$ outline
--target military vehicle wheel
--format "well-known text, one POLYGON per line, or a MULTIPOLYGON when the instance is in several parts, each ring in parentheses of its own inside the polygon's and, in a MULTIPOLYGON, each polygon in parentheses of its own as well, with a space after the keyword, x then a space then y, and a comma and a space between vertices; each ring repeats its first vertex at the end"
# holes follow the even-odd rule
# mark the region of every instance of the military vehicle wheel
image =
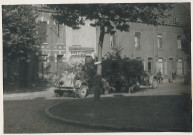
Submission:
POLYGON ((109 94, 110 92, 110 85, 109 81, 104 79, 102 82, 102 91, 103 89, 102 93, 105 94, 109 94))
POLYGON ((88 91, 88 87, 86 85, 82 85, 80 88, 79 90, 78 88, 78 97, 81 98, 85 98, 87 95, 88 91))
POLYGON ((155 77, 152 82, 152 86, 153 90, 155 87, 156 89, 158 85, 158 81, 155 77))
POLYGON ((111 92, 109 90, 105 90, 104 93, 105 94, 109 94, 111 92))

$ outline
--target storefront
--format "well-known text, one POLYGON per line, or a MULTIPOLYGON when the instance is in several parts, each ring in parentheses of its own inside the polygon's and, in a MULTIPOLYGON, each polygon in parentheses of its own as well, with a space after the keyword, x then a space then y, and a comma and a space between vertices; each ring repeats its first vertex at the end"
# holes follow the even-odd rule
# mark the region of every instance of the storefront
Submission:
POLYGON ((74 45, 70 47, 69 46, 70 55, 69 60, 73 63, 83 63, 84 65, 85 61, 89 61, 94 58, 94 49, 92 48, 86 47, 82 47, 79 45, 74 45))

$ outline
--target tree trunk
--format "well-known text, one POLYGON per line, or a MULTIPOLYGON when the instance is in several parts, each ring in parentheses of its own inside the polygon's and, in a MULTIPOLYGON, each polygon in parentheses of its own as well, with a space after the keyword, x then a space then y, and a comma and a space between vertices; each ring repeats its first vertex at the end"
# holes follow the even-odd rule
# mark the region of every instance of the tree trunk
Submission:
POLYGON ((27 63, 24 61, 23 61, 19 63, 19 87, 22 88, 26 88, 27 86, 27 63))
POLYGON ((30 55, 27 62, 27 87, 30 88, 32 87, 32 75, 33 77, 32 68, 34 67, 31 67, 35 65, 32 65, 32 56, 30 55))
POLYGON ((12 67, 11 63, 12 64, 8 59, 7 64, 7 81, 8 83, 12 80, 10 78, 11 76, 11 65, 12 67))
MULTIPOLYGON (((101 83, 102 66, 102 63, 101 63, 97 65, 97 73, 95 86, 94 101, 99 101, 100 99, 101 83)), ((100 33, 98 47, 98 62, 102 62, 102 51, 103 43, 105 32, 104 26, 101 26, 100 29, 100 33)))

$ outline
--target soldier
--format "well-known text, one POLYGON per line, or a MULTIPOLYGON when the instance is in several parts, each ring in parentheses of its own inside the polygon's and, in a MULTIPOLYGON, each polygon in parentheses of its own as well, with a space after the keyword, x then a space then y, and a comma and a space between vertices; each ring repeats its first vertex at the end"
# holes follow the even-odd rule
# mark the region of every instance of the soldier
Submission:
POLYGON ((157 74, 159 84, 162 80, 162 75, 160 69, 158 73, 157 74))
POLYGON ((172 74, 172 80, 174 81, 176 77, 176 73, 173 69, 172 74))

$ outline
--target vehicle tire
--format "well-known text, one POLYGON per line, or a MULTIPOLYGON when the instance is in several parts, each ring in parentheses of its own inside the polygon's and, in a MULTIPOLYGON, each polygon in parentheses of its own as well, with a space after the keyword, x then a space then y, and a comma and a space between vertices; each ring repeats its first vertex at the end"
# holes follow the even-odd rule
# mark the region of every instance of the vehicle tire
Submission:
POLYGON ((57 88, 55 91, 54 89, 55 96, 58 97, 60 96, 59 90, 57 88))
POLYGON ((152 86, 153 90, 155 87, 156 89, 158 85, 158 81, 155 77, 152 82, 152 86))
POLYGON ((55 97, 58 97, 59 96, 58 93, 55 92, 55 97))
POLYGON ((82 85, 78 90, 78 97, 81 98, 85 98, 87 95, 88 91, 88 87, 86 85, 82 85))
POLYGON ((109 89, 106 89, 104 92, 104 94, 109 94, 110 93, 109 89))
POLYGON ((110 88, 111 90, 109 81, 105 81, 104 83, 103 81, 103 94, 109 94, 110 92, 110 88))

